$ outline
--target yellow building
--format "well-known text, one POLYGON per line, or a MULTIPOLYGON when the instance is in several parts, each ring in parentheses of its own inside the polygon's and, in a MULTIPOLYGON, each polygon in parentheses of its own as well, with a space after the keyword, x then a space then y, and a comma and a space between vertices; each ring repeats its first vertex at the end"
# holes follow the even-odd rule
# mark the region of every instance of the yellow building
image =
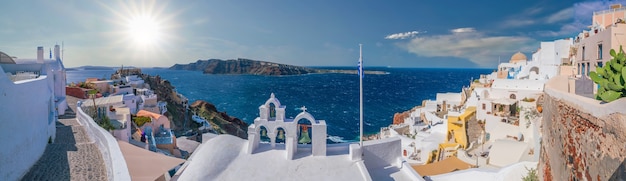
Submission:
MULTIPOLYGON (((476 107, 472 106, 466 109, 461 115, 457 116, 448 116, 448 123, 447 138, 445 143, 439 144, 439 148, 435 160, 441 160, 452 156, 456 156, 456 151, 460 148, 466 149, 468 146, 468 137, 466 132, 467 128, 467 123, 470 118, 475 115, 476 111, 476 107)), ((428 161, 434 161, 433 159, 428 161)))

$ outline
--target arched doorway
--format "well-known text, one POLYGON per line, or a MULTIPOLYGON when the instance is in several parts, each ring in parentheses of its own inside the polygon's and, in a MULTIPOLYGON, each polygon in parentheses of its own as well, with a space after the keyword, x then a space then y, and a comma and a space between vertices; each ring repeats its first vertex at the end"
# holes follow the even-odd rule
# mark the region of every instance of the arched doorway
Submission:
POLYGON ((530 72, 535 72, 535 74, 539 74, 539 68, 537 67, 532 67, 530 70, 530 72))

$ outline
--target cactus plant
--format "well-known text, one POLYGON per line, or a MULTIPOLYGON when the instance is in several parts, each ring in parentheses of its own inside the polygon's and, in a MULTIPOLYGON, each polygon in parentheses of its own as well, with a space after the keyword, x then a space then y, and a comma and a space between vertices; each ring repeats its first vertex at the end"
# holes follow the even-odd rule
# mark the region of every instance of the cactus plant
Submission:
POLYGON ((604 67, 596 67, 596 71, 590 71, 589 76, 596 84, 600 85, 596 94, 596 99, 601 100, 606 102, 610 102, 620 98, 626 96, 626 55, 621 46, 618 54, 614 49, 609 50, 612 57, 612 59, 606 63, 604 67))

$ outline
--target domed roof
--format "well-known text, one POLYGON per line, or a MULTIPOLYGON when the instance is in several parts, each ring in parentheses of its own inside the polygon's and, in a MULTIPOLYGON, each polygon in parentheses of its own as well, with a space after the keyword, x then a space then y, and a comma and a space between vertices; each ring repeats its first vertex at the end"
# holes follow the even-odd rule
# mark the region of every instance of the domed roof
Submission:
POLYGON ((0 64, 16 64, 13 58, 5 53, 4 52, 0 52, 0 64))
POLYGON ((516 63, 524 61, 528 60, 527 59, 527 57, 522 53, 518 51, 518 52, 514 54, 511 58, 509 62, 512 63, 516 63))

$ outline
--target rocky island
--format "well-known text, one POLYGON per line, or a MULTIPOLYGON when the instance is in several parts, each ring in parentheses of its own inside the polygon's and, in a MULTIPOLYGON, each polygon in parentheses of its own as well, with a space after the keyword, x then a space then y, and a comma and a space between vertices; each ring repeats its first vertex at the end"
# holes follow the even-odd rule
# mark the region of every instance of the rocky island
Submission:
MULTIPOLYGON (((262 61, 239 58, 235 60, 223 60, 219 59, 199 60, 193 63, 185 64, 176 64, 169 68, 173 70, 182 70, 201 71, 206 74, 238 74, 261 75, 277 76, 280 75, 298 75, 314 73, 334 73, 357 74, 357 70, 341 70, 321 69, 298 66, 262 61)), ((387 72, 379 71, 367 71, 366 69, 365 74, 387 74, 387 72)))

